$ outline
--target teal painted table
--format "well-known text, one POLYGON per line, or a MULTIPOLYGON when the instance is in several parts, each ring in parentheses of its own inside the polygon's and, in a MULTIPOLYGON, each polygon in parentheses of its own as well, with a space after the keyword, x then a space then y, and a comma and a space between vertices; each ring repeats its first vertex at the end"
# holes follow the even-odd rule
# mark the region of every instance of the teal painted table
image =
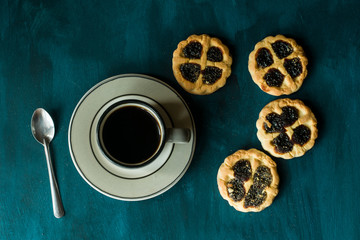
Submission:
POLYGON ((0 239, 359 239, 360 210, 358 206, 360 174, 359 148, 360 138, 359 122, 360 56, 360 3, 356 1, 261 1, 229 1, 213 3, 208 1, 52 1, 29 0, 1 2, 0 10, 0 104, 1 108, 0 129, 0 239), (109 198, 92 189, 78 174, 69 155, 67 139, 68 124, 73 110, 83 94, 96 83, 111 76, 125 73, 141 73, 159 78, 173 87, 184 97, 193 112, 197 127, 198 141, 193 161, 187 173, 173 188, 156 198, 139 202, 124 202, 109 198), (280 191, 272 206, 259 213, 239 213, 221 198, 216 185, 217 170, 225 157, 239 149, 262 148, 256 136, 255 122, 262 107, 277 98, 264 93, 253 83, 247 68, 248 56, 255 44, 266 36, 279 33, 295 38, 304 48, 309 60, 309 74, 300 90, 289 97, 302 99, 314 111, 319 123, 319 137, 313 149, 300 158, 289 160, 276 159, 281 182, 280 191), (231 76, 224 88, 209 96, 195 96, 184 91, 177 83, 172 73, 171 59, 178 42, 193 34, 202 33, 218 37, 229 46, 234 59, 231 76), (33 139, 30 129, 31 113, 38 107, 43 107, 53 115, 56 126, 56 137, 52 143, 53 159, 66 213, 62 219, 53 218, 47 170, 43 148, 33 139))

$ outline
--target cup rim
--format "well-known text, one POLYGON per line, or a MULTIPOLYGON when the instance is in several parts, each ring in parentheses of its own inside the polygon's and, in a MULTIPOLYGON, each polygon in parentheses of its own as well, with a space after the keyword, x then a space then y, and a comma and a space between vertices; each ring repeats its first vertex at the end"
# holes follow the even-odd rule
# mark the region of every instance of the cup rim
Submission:
POLYGON ((107 108, 100 117, 96 129, 96 133, 97 137, 98 145, 100 149, 106 158, 113 163, 120 166, 124 167, 133 168, 142 167, 150 163, 158 157, 162 150, 166 141, 165 142, 166 134, 166 130, 164 122, 160 114, 149 104, 143 101, 135 99, 125 99, 127 100, 122 100, 114 103, 107 108), (159 144, 156 150, 149 158, 142 161, 138 163, 133 164, 125 163, 119 160, 114 157, 107 151, 105 146, 101 137, 102 128, 105 122, 106 118, 110 116, 112 112, 120 108, 121 104, 124 107, 133 106, 141 108, 148 112, 153 118, 156 122, 158 126, 160 139, 159 144))

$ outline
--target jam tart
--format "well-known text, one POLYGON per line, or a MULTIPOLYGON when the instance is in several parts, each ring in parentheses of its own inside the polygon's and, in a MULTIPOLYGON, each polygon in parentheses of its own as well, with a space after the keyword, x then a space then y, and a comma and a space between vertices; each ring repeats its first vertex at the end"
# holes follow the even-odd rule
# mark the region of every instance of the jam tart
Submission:
POLYGON ((284 95, 288 95, 299 90, 307 74, 307 68, 308 60, 305 55, 302 47, 298 45, 294 39, 288 38, 282 35, 278 35, 274 37, 272 36, 267 37, 255 45, 255 49, 249 54, 248 68, 254 82, 265 92, 275 96, 284 95))
POLYGON ((200 95, 206 95, 214 92, 225 85, 227 79, 231 73, 231 69, 232 59, 229 53, 229 49, 219 39, 211 37, 205 34, 201 35, 191 35, 186 40, 182 41, 178 44, 177 48, 173 53, 172 66, 174 75, 179 84, 189 93, 200 95))
POLYGON ((286 98, 287 99, 279 99, 271 102, 264 107, 259 114, 259 118, 256 123, 257 130, 257 136, 261 143, 263 148, 273 156, 288 159, 299 157, 303 155, 314 146, 315 140, 318 136, 317 121, 311 110, 300 100, 294 100, 286 98))
POLYGON ((276 163, 266 154, 256 149, 251 149, 249 150, 239 150, 226 158, 224 162, 220 166, 217 177, 217 182, 220 194, 232 206, 237 210, 243 212, 257 212, 261 211, 272 204, 273 200, 278 193, 279 176, 278 176, 276 163))

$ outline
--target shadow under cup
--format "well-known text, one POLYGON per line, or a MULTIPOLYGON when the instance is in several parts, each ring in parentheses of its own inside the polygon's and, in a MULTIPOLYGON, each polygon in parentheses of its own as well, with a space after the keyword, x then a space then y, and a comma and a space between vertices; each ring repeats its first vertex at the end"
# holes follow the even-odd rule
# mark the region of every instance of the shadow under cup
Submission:
POLYGON ((98 127, 98 135, 100 147, 104 153, 109 159, 118 164, 129 167, 138 167, 148 163, 155 159, 161 150, 165 142, 165 134, 166 130, 162 119, 158 113, 149 104, 137 100, 132 101, 127 101, 119 102, 110 107, 104 113, 100 119, 98 127))

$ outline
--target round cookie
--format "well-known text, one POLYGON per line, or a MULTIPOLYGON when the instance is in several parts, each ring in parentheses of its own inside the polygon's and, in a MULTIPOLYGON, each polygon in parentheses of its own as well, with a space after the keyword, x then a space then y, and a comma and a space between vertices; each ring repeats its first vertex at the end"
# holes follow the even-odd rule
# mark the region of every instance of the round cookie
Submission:
POLYGON ((232 206, 237 210, 243 212, 257 212, 261 211, 272 204, 273 200, 278 193, 279 177, 277 171, 276 164, 267 154, 255 149, 251 149, 249 150, 239 150, 233 154, 227 157, 218 170, 217 181, 219 191, 222 197, 232 206))
POLYGON ((300 100, 294 100, 286 98, 287 99, 279 99, 271 102, 264 107, 259 114, 259 118, 256 123, 257 130, 257 136, 261 143, 263 148, 273 156, 288 159, 304 155, 306 151, 310 150, 313 146, 318 135, 317 125, 317 121, 311 110, 300 100))
POLYGON ((178 44, 177 48, 173 53, 172 66, 174 75, 179 84, 189 93, 200 95, 206 95, 214 92, 225 85, 227 79, 231 73, 231 69, 232 59, 226 46, 217 38, 213 38, 205 34, 201 35, 191 35, 186 40, 182 41, 178 44))
POLYGON ((297 44, 294 39, 288 38, 282 35, 278 35, 274 37, 272 36, 267 37, 255 45, 255 49, 249 54, 248 68, 254 82, 266 93, 276 96, 283 95, 288 95, 299 90, 307 74, 307 68, 308 60, 305 55, 302 47, 297 44))

